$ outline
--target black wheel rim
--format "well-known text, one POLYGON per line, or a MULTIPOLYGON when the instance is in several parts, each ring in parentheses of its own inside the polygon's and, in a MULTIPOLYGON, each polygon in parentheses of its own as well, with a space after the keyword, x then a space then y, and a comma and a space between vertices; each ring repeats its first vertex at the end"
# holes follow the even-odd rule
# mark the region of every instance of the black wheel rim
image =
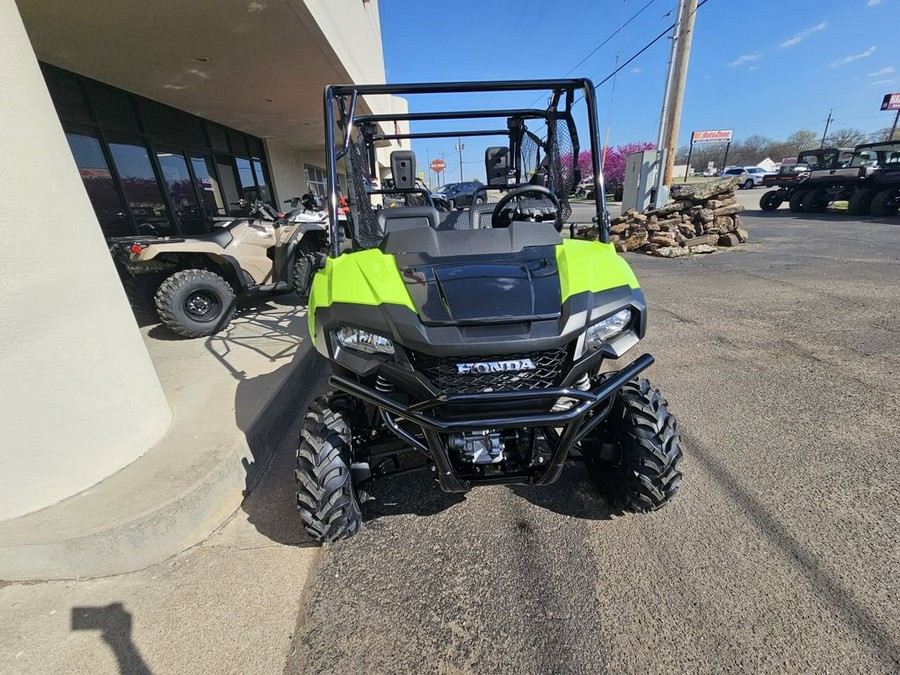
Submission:
POLYGON ((222 305, 221 301, 215 293, 207 290, 197 290, 189 294, 184 302, 184 309, 186 313, 192 320, 203 323, 210 322, 216 320, 221 311, 222 305))

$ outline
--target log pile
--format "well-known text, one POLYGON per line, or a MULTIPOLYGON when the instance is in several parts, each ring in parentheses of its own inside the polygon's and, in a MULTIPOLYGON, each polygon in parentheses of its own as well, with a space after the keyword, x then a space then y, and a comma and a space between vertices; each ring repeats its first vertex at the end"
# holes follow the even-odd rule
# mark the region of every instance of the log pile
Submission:
POLYGON ((687 184, 672 187, 671 202, 660 208, 640 213, 632 209, 611 220, 611 241, 619 252, 636 251, 663 257, 678 257, 694 253, 714 253, 718 247, 732 247, 748 240, 748 233, 743 227, 739 214, 744 208, 736 201, 734 180, 729 178, 705 183, 687 184))

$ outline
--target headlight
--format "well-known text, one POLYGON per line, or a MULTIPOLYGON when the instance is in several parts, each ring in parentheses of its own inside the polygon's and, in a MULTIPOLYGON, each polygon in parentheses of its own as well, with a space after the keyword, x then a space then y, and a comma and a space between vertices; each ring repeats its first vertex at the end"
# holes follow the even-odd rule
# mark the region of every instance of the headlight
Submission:
POLYGON ((391 355, 395 353, 394 347, 391 341, 384 337, 354 327, 341 326, 334 333, 340 345, 345 348, 372 354, 378 353, 391 355))
POLYGON ((589 327, 586 333, 586 344, 589 346, 599 346, 599 344, 619 334, 630 324, 632 316, 632 311, 629 307, 616 313, 589 327))

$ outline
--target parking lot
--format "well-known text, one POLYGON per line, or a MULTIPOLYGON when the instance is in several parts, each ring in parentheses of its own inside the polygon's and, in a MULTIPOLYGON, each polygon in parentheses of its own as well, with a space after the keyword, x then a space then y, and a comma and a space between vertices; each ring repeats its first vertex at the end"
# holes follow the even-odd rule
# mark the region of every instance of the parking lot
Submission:
POLYGON ((719 254, 671 260, 629 254, 651 309, 648 337, 638 348, 658 357, 648 376, 664 391, 680 420, 686 454, 682 492, 672 505, 652 515, 617 514, 592 491, 581 465, 571 464, 558 484, 545 488, 483 487, 462 497, 443 495, 424 472, 377 483, 367 526, 360 536, 327 549, 299 617, 285 672, 421 672, 424 666, 435 672, 898 672, 900 665, 900 549, 895 542, 900 509, 896 431, 900 365, 900 221, 760 212, 756 204, 763 190, 739 191, 752 243, 719 254))

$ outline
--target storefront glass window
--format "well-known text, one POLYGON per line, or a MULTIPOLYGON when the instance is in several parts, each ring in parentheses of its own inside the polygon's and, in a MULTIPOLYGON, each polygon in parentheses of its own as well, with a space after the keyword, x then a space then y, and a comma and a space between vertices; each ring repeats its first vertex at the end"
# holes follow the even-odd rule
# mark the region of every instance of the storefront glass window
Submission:
POLYGON ((238 171, 243 199, 252 200, 258 197, 258 192, 250 160, 239 157, 234 159, 238 171))
POLYGON ((306 166, 306 174, 308 189, 315 194, 322 197, 326 196, 327 186, 326 175, 323 169, 311 166, 306 166))
POLYGON ((157 156, 170 203, 176 212, 183 234, 198 234, 206 231, 205 218, 198 203, 185 158, 180 154, 164 152, 158 152, 157 156))
POLYGON ((151 234, 169 235, 174 233, 167 209, 148 154, 146 147, 127 143, 109 143, 110 151, 121 179, 123 190, 141 234, 151 234))
POLYGON ((201 197, 202 205, 209 216, 223 216, 227 214, 225 203, 218 181, 214 178, 213 160, 209 157, 195 157, 191 159, 194 173, 197 183, 197 190, 201 197))
POLYGON ((126 236, 134 233, 124 204, 116 188, 98 139, 91 135, 76 133, 67 133, 66 136, 88 195, 103 231, 108 236, 126 236))

